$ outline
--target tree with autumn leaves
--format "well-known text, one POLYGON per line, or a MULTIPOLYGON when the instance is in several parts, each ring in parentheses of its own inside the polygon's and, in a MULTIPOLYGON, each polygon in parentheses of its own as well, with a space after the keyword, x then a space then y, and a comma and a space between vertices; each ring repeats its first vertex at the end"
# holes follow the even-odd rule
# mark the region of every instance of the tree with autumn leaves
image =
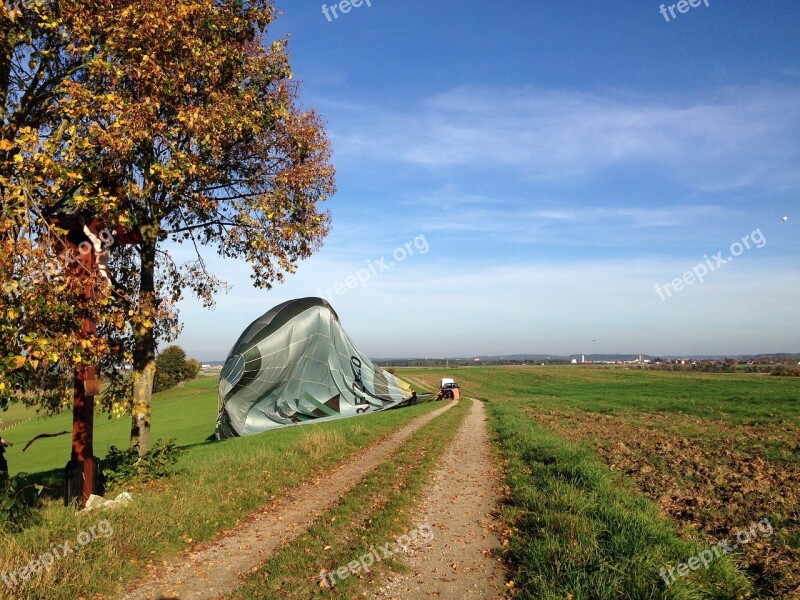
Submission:
MULTIPOLYGON (((124 325, 119 308, 109 301, 108 288, 95 281, 96 273, 83 268, 65 235, 52 218, 53 211, 85 193, 76 170, 69 165, 76 125, 58 117, 58 104, 64 98, 63 82, 80 76, 85 65, 96 56, 94 48, 76 46, 66 32, 83 16, 78 6, 65 5, 60 8, 40 1, 26 5, 4 5, 0 10, 0 206, 0 406, 4 407, 13 395, 56 411, 69 402, 67 381, 75 367, 99 362, 111 353, 103 336, 80 336, 82 316, 87 313, 99 314, 98 325, 107 332, 124 325), (91 302, 81 302, 87 284, 99 291, 91 302)), ((102 207, 106 199, 99 187, 93 191, 97 208, 102 207)))
POLYGON ((174 338, 180 327, 174 304, 191 292, 210 305, 223 282, 208 270, 201 251, 208 246, 224 257, 248 261, 254 285, 269 288, 317 248, 327 232, 328 218, 318 205, 334 192, 334 176, 325 129, 316 114, 299 108, 285 41, 263 42, 276 13, 271 1, 183 0, 167 3, 104 0, 85 2, 38 2, 5 11, 0 62, 0 107, 3 117, 0 138, 0 188, 3 198, 0 269, 5 285, 0 304, 0 376, 7 386, 0 394, 33 395, 45 375, 56 378, 83 361, 98 360, 108 374, 125 361, 134 365, 131 379, 113 379, 106 406, 132 409, 131 441, 144 453, 149 445, 150 409, 157 343, 174 338), (93 239, 103 263, 95 274, 70 265, 56 214, 103 223, 109 243, 93 239), (97 334, 77 345, 74 338, 79 310, 90 310, 98 323, 97 334), (172 244, 188 244, 195 258, 179 265, 168 251, 172 244), (75 299, 90 277, 99 293, 82 307, 75 299), (64 267, 42 274, 40 266, 52 262, 64 267))

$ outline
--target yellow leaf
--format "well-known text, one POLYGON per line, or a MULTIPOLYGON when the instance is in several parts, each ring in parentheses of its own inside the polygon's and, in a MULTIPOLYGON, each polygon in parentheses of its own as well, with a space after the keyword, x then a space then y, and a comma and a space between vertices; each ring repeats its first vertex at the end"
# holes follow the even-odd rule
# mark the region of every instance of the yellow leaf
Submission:
POLYGON ((9 140, 5 139, 1 139, 3 140, 0 140, 0 151, 6 151, 11 149, 14 148, 14 143, 9 140))
POLYGON ((23 356, 18 356, 13 359, 14 364, 14 368, 17 369, 21 368, 25 364, 26 360, 23 356))

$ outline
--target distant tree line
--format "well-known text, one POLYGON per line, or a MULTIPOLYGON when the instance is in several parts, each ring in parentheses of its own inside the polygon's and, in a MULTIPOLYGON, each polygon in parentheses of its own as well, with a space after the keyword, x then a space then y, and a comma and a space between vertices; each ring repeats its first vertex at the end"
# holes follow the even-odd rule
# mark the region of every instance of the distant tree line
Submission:
POLYGON ((800 368, 794 366, 778 365, 772 370, 771 374, 775 376, 785 376, 800 377, 800 368))
MULTIPOLYGON (((800 371, 792 363, 788 364, 782 359, 771 364, 762 359, 757 362, 745 363, 732 359, 693 361, 664 360, 656 357, 651 363, 622 363, 588 362, 577 366, 596 368, 601 367, 622 367, 630 369, 640 369, 670 371, 687 371, 721 373, 764 373, 789 376, 800 376, 800 371)), ((395 368, 410 367, 422 367, 454 369, 481 366, 571 365, 572 359, 532 359, 528 360, 508 359, 487 360, 475 361, 471 359, 394 359, 390 360, 380 359, 372 361, 377 365, 394 373, 395 368)))
POLYGON ((384 368, 389 367, 415 367, 458 368, 484 366, 520 366, 545 363, 548 365, 563 365, 572 363, 570 359, 527 360, 511 359, 503 359, 474 361, 474 359, 380 359, 372 361, 375 364, 384 368))

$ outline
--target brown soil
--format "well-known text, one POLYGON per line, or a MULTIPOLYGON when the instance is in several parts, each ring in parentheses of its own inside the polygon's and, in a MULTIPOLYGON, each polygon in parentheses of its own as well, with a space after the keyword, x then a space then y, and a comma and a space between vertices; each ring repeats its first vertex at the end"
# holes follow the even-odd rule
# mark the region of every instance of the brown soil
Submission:
POLYGON ((471 409, 454 442, 445 452, 422 498, 420 518, 432 527, 434 537, 428 542, 422 541, 411 548, 405 561, 411 572, 393 576, 373 598, 422 599, 503 598, 506 579, 502 563, 494 556, 500 547, 499 523, 495 516, 500 496, 498 480, 490 450, 483 403, 473 400, 471 409))

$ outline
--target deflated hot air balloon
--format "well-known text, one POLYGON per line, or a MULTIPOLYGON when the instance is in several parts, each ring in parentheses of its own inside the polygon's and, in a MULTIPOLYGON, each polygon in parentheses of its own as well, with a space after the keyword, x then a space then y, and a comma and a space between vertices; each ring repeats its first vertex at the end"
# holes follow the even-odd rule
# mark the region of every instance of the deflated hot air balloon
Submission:
POLYGON ((219 388, 220 409, 216 429, 217 439, 252 434, 279 427, 311 421, 352 416, 400 406, 410 402, 412 390, 409 385, 376 366, 358 350, 343 329, 333 308, 322 298, 304 298, 281 303, 252 323, 243 333, 230 352, 220 375, 219 388))

